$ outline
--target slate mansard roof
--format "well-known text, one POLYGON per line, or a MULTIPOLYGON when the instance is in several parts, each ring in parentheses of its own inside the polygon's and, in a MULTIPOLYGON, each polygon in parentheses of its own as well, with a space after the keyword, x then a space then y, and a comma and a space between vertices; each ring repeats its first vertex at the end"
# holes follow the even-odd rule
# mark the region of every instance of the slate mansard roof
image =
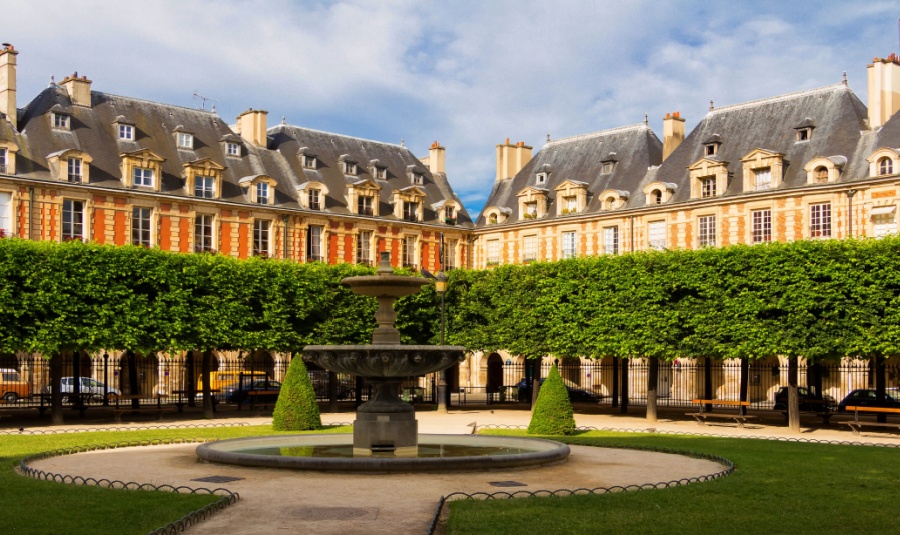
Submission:
MULTIPOLYGON (((430 206, 449 198, 462 205, 443 174, 434 175, 406 147, 284 125, 268 128, 268 147, 258 147, 240 137, 214 112, 193 109, 91 91, 91 107, 73 105, 64 87, 51 85, 21 110, 18 133, 5 121, 0 121, 0 138, 16 142, 19 147, 16 176, 55 181, 48 166, 48 156, 70 149, 82 150, 91 157, 90 186, 128 191, 121 179, 121 154, 147 149, 164 159, 159 195, 204 202, 185 189, 183 174, 185 163, 207 158, 224 167, 222 185, 218 200, 252 206, 246 188, 239 185, 242 178, 266 174, 276 181, 274 204, 268 208, 303 209, 298 200, 298 188, 312 180, 324 183, 329 191, 323 209, 331 214, 350 214, 356 211, 347 207, 346 186, 349 182, 340 169, 338 161, 341 155, 349 155, 359 166, 358 181, 370 177, 370 161, 376 160, 387 169, 388 180, 379 180, 381 204, 378 219, 393 219, 390 203, 392 191, 411 185, 406 170, 415 169, 423 175, 423 189, 426 195, 424 223, 437 222, 438 218, 430 206), (318 170, 304 169, 297 154, 302 146, 318 158, 318 170), (55 112, 70 115, 70 130, 53 128, 50 115, 55 112), (115 122, 134 125, 134 141, 118 139, 115 122), (193 149, 177 148, 174 134, 180 131, 193 134, 193 149), (228 156, 225 142, 240 144, 240 157, 228 156)), ((459 226, 471 226, 471 221, 464 209, 459 209, 458 221, 459 226)))
MULTIPOLYGON (((514 178, 497 181, 485 207, 502 207, 511 210, 508 221, 517 221, 520 217, 517 194, 529 186, 546 189, 549 200, 546 219, 555 219, 557 198, 554 189, 566 181, 580 182, 586 184, 588 195, 585 213, 597 212, 601 208, 599 194, 608 189, 624 190, 629 191, 645 177, 649 168, 660 164, 662 157, 662 142, 646 124, 640 124, 555 140, 548 142, 523 168, 514 178), (546 184, 536 185, 536 175, 544 172, 548 173, 546 184), (603 162, 615 162, 611 173, 602 173, 603 162)), ((480 224, 485 223, 483 214, 479 219, 480 224)))

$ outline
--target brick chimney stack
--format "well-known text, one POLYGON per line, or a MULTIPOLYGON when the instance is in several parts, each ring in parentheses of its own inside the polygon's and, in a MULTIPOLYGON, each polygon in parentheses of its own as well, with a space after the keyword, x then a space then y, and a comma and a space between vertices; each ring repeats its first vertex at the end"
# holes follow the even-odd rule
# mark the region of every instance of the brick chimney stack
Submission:
POLYGON ((685 119, 680 117, 680 112, 677 111, 671 114, 667 113, 663 121, 663 160, 667 159, 670 154, 684 141, 685 135, 685 119))
POLYGON ((505 143, 496 145, 497 155, 496 181, 514 177, 532 158, 533 147, 525 145, 523 141, 518 142, 514 145, 510 144, 509 138, 507 138, 505 143))
POLYGON ((5 114, 7 118, 14 127, 17 127, 16 70, 16 57, 18 53, 10 43, 3 43, 0 52, 0 113, 5 114))
POLYGON ((900 108, 900 57, 893 53, 886 58, 874 58, 872 64, 867 65, 868 77, 868 112, 870 128, 877 129, 884 125, 900 108))
POLYGON ((259 110, 254 110, 251 108, 237 116, 237 121, 236 131, 242 138, 258 147, 267 148, 267 111, 259 110))
POLYGON ((92 81, 83 76, 79 78, 77 72, 65 78, 60 84, 67 92, 73 105, 91 108, 91 87, 92 81))
POLYGON ((429 167, 430 172, 433 174, 446 174, 446 151, 445 147, 441 146, 437 140, 429 147, 429 156, 423 159, 422 163, 429 167))

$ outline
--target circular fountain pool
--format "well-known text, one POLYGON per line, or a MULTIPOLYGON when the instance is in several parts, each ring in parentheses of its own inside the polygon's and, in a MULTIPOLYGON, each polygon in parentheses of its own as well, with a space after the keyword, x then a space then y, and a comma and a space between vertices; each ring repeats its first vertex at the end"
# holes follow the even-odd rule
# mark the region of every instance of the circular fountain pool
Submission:
POLYGON ((418 440, 418 453, 409 456, 381 453, 354 456, 352 435, 324 434, 320 435, 286 435, 243 438, 218 441, 200 445, 196 451, 198 456, 205 461, 247 466, 363 473, 408 472, 457 472, 539 467, 565 462, 570 452, 568 445, 549 440, 512 437, 469 435, 419 435, 418 440))

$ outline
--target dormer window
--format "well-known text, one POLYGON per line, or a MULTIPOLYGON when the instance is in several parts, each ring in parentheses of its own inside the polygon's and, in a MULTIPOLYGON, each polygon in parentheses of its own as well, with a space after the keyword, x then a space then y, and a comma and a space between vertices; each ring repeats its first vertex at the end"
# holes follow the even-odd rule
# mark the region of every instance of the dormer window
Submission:
POLYGON ((373 197, 369 196, 359 196, 357 199, 357 204, 358 214, 370 216, 374 215, 373 210, 373 197))
POLYGON ((837 182, 840 178, 843 170, 847 163, 847 158, 839 155, 825 157, 821 156, 813 158, 803 167, 807 174, 807 184, 821 184, 837 182))
POLYGON ((194 147, 194 137, 192 134, 184 132, 176 132, 176 141, 178 148, 183 149, 188 149, 192 150, 194 147))
POLYGON ((412 183, 415 185, 422 185, 424 180, 422 174, 420 173, 414 173, 412 179, 412 183))
POLYGON ((210 176, 205 176, 197 175, 195 178, 195 187, 194 196, 201 198, 214 198, 215 192, 215 178, 210 176))
POLYGON ((700 179, 701 194, 701 198, 708 198, 715 197, 717 193, 716 185, 717 181, 715 176, 710 176, 708 177, 704 177, 700 179))
POLYGON ((52 120, 53 128, 57 129, 66 130, 70 130, 70 116, 62 113, 55 112, 51 114, 52 116, 52 120))
POLYGON ((305 155, 302 157, 303 161, 303 167, 307 169, 316 169, 317 166, 316 161, 316 156, 305 155))
POLYGON ((610 197, 605 200, 603 207, 606 210, 613 210, 614 208, 615 199, 612 197, 610 197))
MULTIPOLYGON (((166 160, 147 149, 139 149, 141 150, 124 153, 120 153, 121 163, 121 175, 125 187, 148 187, 156 191, 160 191, 160 180, 157 178, 161 176, 162 168, 162 163, 166 160)), ((87 159, 82 153, 81 157, 85 158, 87 164, 87 159)))
POLYGON ((134 126, 130 125, 120 124, 118 127, 118 139, 124 140, 133 141, 135 136, 134 135, 134 126))
POLYGON ((256 203, 266 205, 270 204, 270 185, 265 182, 258 182, 255 189, 256 193, 256 203))
POLYGON ((310 210, 322 210, 321 198, 321 194, 320 190, 316 189, 310 189, 308 192, 308 206, 310 210))
POLYGON ((613 172, 615 165, 615 163, 610 161, 611 162, 603 162, 601 168, 601 173, 604 174, 609 174, 613 172))
POLYGON ((238 143, 226 142, 226 155, 232 157, 240 157, 241 153, 240 145, 238 143))
POLYGON ((418 213, 419 203, 415 202, 405 201, 403 207, 403 218, 405 221, 416 222, 418 221, 418 213))
POLYGON ((376 167, 375 170, 375 177, 376 179, 385 180, 387 177, 387 172, 386 168, 382 167, 376 167))
POLYGON ((772 189, 772 172, 771 167, 761 168, 753 169, 754 189, 757 191, 762 191, 772 189))
POLYGON ((651 192, 650 203, 654 205, 661 205, 663 201, 663 195, 661 190, 656 189, 651 192))
POLYGON ((81 183, 83 179, 83 161, 81 158, 69 157, 67 164, 68 171, 67 175, 68 181, 74 183, 81 183))
POLYGON ((494 213, 491 213, 488 219, 488 224, 498 224, 499 220, 498 218, 498 214, 494 213))
POLYGON ((153 169, 138 167, 134 167, 132 170, 132 182, 133 186, 154 187, 154 173, 153 169))
POLYGON ((449 225, 455 225, 457 221, 456 212, 454 206, 444 206, 444 222, 449 225))
POLYGON ((535 219, 537 216, 537 202, 527 202, 524 204, 525 210, 524 217, 527 219, 535 219))
POLYGON ((878 170, 878 175, 888 175, 893 174, 893 163, 891 158, 888 157, 884 157, 879 160, 877 164, 878 170))
POLYGON ((811 128, 801 128, 796 130, 796 141, 800 142, 809 141, 811 138, 811 128))
POLYGON ((704 156, 709 157, 717 155, 718 147, 718 143, 709 143, 704 146, 704 156))
POLYGON ((828 183, 828 169, 824 166, 819 166, 814 169, 813 173, 814 177, 814 183, 828 183))
POLYGON ((543 185, 546 183, 547 179, 547 173, 538 173, 536 176, 536 184, 539 185, 543 185))
POLYGON ((339 164, 342 171, 345 175, 356 176, 358 172, 356 162, 349 160, 349 156, 345 154, 340 156, 339 160, 339 164))
POLYGON ((0 173, 7 173, 7 149, 4 147, 0 147, 0 173))

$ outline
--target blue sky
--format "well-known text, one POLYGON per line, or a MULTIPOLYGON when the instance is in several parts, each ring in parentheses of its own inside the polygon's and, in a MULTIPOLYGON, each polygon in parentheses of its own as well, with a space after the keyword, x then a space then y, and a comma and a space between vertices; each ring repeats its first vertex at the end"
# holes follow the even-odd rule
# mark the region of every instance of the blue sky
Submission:
POLYGON ((311 1, 269 0, 147 0, 139 2, 67 1, 18 0, 4 2, 5 26, 0 39, 18 48, 19 107, 23 106, 55 76, 58 81, 75 70, 93 80, 94 90, 196 108, 195 91, 216 100, 217 113, 230 123, 246 108, 268 109, 270 126, 284 118, 290 124, 394 143, 402 141, 421 158, 435 139, 446 147, 449 180, 473 216, 479 212, 491 190, 495 172, 495 146, 507 138, 541 148, 548 136, 558 138, 639 123, 648 114, 651 127, 661 136, 663 115, 679 110, 691 129, 703 117, 711 100, 721 106, 834 84, 846 70, 851 88, 866 102, 866 64, 898 50, 899 3, 895 1, 745 2, 642 1, 485 1, 419 2, 407 0, 311 1))

